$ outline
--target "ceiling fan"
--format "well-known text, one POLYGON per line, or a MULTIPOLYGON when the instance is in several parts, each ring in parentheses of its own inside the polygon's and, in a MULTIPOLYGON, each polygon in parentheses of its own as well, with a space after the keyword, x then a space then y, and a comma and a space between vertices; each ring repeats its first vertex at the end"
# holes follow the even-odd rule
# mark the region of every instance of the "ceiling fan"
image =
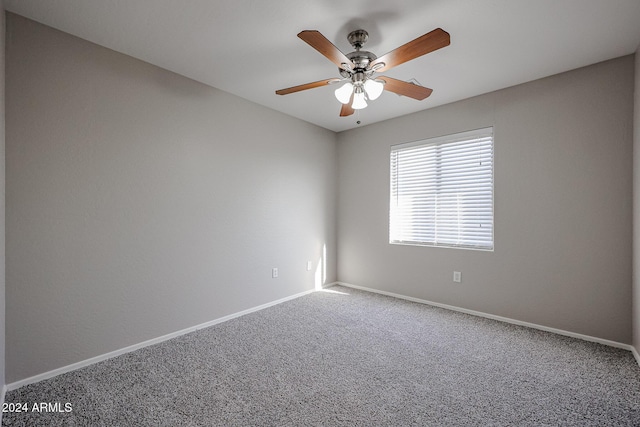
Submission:
POLYGON ((355 50, 345 55, 341 51, 319 32, 315 30, 304 30, 297 36, 338 66, 341 78, 331 78, 283 89, 277 90, 275 94, 284 95, 345 81, 346 83, 335 91, 336 98, 343 104, 340 113, 341 117, 352 115, 356 109, 361 109, 367 106, 367 100, 373 100, 379 97, 383 90, 406 96, 418 100, 423 100, 432 93, 431 89, 412 83, 383 76, 375 76, 375 74, 386 70, 446 46, 450 45, 450 34, 440 28, 434 30, 415 39, 380 57, 370 52, 361 49, 368 39, 368 33, 361 29, 353 31, 346 37, 355 50))

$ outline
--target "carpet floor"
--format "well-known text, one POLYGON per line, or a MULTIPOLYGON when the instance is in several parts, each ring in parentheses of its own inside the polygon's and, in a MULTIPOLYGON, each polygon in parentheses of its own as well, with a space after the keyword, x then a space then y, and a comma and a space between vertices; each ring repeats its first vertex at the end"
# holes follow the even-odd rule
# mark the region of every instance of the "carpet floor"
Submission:
POLYGON ((629 351, 353 289, 336 286, 244 316, 7 393, 6 404, 27 403, 29 412, 4 412, 3 426, 432 426, 640 426, 640 368, 629 351), (41 402, 60 402, 59 411, 32 411, 32 405, 41 402), (71 411, 65 413, 65 403, 70 403, 71 411))

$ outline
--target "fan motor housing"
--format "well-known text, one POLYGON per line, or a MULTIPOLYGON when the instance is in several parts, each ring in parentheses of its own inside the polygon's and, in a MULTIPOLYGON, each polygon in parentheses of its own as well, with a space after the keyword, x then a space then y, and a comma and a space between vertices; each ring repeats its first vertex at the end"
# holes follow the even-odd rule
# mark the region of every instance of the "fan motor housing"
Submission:
MULTIPOLYGON (((371 52, 358 50, 345 55, 354 63, 354 70, 366 70, 369 64, 377 58, 377 56, 371 52)), ((352 74, 345 70, 340 69, 340 74, 344 77, 348 77, 352 74)))

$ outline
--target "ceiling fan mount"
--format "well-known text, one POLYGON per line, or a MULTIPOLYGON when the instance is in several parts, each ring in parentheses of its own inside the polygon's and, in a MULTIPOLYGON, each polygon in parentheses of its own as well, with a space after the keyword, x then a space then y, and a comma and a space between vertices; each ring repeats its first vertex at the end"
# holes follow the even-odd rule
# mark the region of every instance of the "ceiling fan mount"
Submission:
POLYGON ((449 34, 443 30, 438 28, 380 57, 370 52, 361 49, 368 39, 368 33, 362 29, 355 30, 348 34, 347 39, 355 50, 345 55, 318 31, 312 30, 306 30, 299 33, 299 37, 336 65, 342 78, 332 78, 275 91, 279 95, 284 95, 339 82, 347 82, 335 92, 336 98, 343 104, 339 116, 350 116, 355 110, 367 107, 366 100, 373 101, 385 90, 422 101, 432 93, 432 89, 384 76, 373 77, 375 73, 387 70, 393 67, 451 44, 449 34))
POLYGON ((353 47, 354 49, 359 50, 368 40, 368 32, 362 29, 361 29, 350 32, 347 37, 349 42, 353 47))

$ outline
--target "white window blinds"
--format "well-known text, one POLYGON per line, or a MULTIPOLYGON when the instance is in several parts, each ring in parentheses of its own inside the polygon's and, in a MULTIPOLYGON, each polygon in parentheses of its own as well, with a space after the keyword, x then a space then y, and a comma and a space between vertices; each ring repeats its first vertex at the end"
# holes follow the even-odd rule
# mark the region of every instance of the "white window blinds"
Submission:
POLYGON ((468 248, 473 249, 493 250, 493 127, 399 145, 391 146, 390 203, 390 243, 468 248))

